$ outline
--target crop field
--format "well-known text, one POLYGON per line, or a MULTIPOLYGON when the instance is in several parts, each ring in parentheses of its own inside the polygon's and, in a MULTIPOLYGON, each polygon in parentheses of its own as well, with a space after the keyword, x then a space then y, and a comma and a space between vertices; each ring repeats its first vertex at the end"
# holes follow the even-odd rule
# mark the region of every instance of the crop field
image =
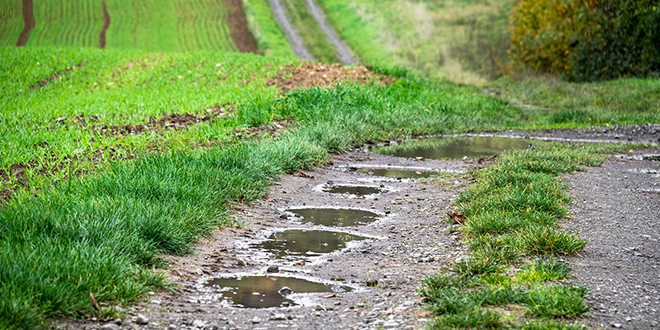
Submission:
POLYGON ((2 0, 0 4, 2 19, 0 27, 0 46, 18 45, 33 46, 76 46, 127 49, 141 49, 151 51, 191 51, 196 50, 258 52, 256 43, 247 29, 247 23, 239 0, 175 0, 167 1, 145 0, 138 1, 116 0, 92 1, 88 0, 60 1, 2 0), (24 23, 31 19, 35 25, 30 29, 28 23, 24 29, 24 23))

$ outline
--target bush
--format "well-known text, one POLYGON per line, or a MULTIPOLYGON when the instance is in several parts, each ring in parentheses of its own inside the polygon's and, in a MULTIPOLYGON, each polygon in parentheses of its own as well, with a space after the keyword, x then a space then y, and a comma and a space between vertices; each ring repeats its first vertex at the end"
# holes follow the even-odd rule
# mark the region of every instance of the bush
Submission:
POLYGON ((631 76, 644 77, 657 77, 660 73, 660 7, 655 0, 519 0, 512 13, 512 34, 509 55, 514 63, 514 68, 520 70, 530 70, 560 76, 577 81, 600 80, 631 76))

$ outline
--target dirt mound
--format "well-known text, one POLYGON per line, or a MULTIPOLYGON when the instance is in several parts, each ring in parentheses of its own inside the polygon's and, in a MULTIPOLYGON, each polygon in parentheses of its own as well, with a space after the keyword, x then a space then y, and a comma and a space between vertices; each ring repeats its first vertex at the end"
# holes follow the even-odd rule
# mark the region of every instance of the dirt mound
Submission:
POLYGON ((330 65, 319 63, 312 63, 308 62, 301 67, 297 68, 296 65, 289 65, 284 68, 281 73, 266 82, 266 86, 276 86, 281 89, 285 93, 292 89, 307 87, 329 87, 333 84, 343 81, 354 81, 362 83, 373 82, 378 82, 382 85, 388 85, 395 82, 396 78, 380 74, 370 71, 364 66, 347 67, 338 63, 330 65))

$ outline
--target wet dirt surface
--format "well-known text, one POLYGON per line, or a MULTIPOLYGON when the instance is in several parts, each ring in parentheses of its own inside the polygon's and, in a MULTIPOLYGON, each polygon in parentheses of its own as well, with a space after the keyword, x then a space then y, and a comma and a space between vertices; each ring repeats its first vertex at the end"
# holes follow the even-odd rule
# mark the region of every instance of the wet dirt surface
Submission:
POLYGON ((433 171, 419 170, 403 170, 399 169, 377 168, 370 168, 368 169, 356 169, 359 173, 371 175, 376 176, 380 176, 396 178, 426 178, 431 177, 439 174, 433 171))
POLYGON ((310 223, 315 225, 319 225, 331 227, 342 227, 366 225, 377 220, 383 216, 369 211, 354 209, 330 208, 293 208, 286 211, 290 212, 300 218, 301 223, 310 223))
MULTIPOLYGON (((181 285, 179 292, 150 295, 145 303, 135 305, 123 328, 174 329, 373 329, 380 327, 403 329, 422 329, 430 319, 415 291, 424 275, 438 273, 443 266, 466 254, 459 233, 444 220, 450 202, 467 183, 459 177, 453 178, 451 184, 373 176, 344 170, 356 164, 373 167, 382 165, 422 167, 455 172, 465 171, 478 162, 474 161, 419 161, 356 151, 333 158, 331 165, 307 173, 308 177, 285 175, 268 192, 269 199, 236 210, 235 220, 248 224, 243 228, 224 228, 215 232, 214 239, 198 244, 196 255, 172 259, 167 277, 181 285), (334 290, 330 292, 310 293, 301 305, 282 308, 232 308, 219 291, 215 292, 205 285, 217 277, 231 277, 233 273, 239 276, 263 276, 271 274, 301 278, 315 282, 349 287, 351 290, 334 290), (372 210, 379 216, 375 221, 335 229, 303 222, 288 210, 311 207, 372 210), (372 199, 351 197, 314 190, 328 181, 357 184, 383 184, 389 191, 372 199), (304 249, 316 244, 320 249, 314 253, 282 254, 282 260, 276 256, 292 245, 255 248, 259 244, 285 238, 287 230, 299 233, 296 239, 305 238, 304 249), (350 239, 343 248, 333 251, 333 242, 328 243, 314 235, 318 232, 333 236, 332 231, 361 236, 361 240, 350 239), (147 324, 139 324, 139 314, 148 319, 147 324)), ((262 293, 282 288, 276 285, 267 290, 254 287, 245 290, 262 293)))
POLYGON ((348 242, 364 240, 369 238, 342 232, 319 230, 292 229, 274 233, 268 240, 261 243, 250 244, 250 248, 266 252, 272 254, 276 259, 299 260, 303 260, 299 257, 308 257, 331 253, 345 248, 348 242))
POLYGON ((232 307, 253 308, 285 307, 296 306, 304 303, 304 299, 310 296, 305 293, 312 293, 342 291, 350 291, 339 286, 310 281, 305 279, 292 277, 276 276, 251 276, 216 278, 210 280, 204 285, 211 288, 225 299, 221 300, 232 307))
MULTIPOLYGON (((579 257, 567 258, 573 269, 574 281, 591 289, 588 301, 594 306, 587 321, 594 327, 632 329, 660 328, 660 177, 658 173, 660 162, 633 159, 627 155, 621 158, 612 156, 602 167, 592 168, 565 178, 571 187, 569 193, 575 199, 569 208, 574 218, 567 226, 591 242, 579 257)), ((658 149, 636 152, 637 155, 647 152, 658 153, 658 149)))
POLYGON ((606 127, 589 127, 577 129, 557 129, 535 130, 511 130, 503 132, 499 132, 496 134, 508 134, 512 135, 536 138, 549 138, 561 140, 566 139, 590 140, 594 142, 602 141, 607 142, 619 142, 660 143, 660 124, 645 124, 641 125, 618 125, 606 127))
POLYGON ((391 77, 372 72, 365 67, 361 66, 349 67, 337 63, 330 65, 319 63, 306 63, 299 67, 292 65, 288 65, 276 76, 266 82, 266 86, 277 86, 284 93, 292 89, 306 87, 329 87, 333 84, 342 81, 353 81, 365 84, 369 82, 376 82, 382 85, 389 85, 395 82, 396 78, 391 77))
POLYGON ((382 193, 382 189, 377 187, 367 186, 361 186, 357 185, 353 186, 345 185, 327 185, 321 190, 329 193, 338 194, 346 194, 351 196, 360 197, 379 194, 382 193))
POLYGON ((402 142, 400 145, 393 145, 374 148, 372 152, 387 154, 399 157, 415 158, 420 157, 430 159, 461 159, 465 157, 472 158, 486 157, 496 155, 506 150, 517 149, 524 149, 529 146, 529 142, 524 139, 515 139, 491 137, 432 137, 402 142))

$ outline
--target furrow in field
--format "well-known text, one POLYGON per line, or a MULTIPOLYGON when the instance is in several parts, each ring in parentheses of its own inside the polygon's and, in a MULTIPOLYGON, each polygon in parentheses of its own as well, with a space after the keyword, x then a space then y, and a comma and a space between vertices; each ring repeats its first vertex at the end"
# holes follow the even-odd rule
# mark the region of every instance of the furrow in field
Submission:
POLYGON ((16 45, 19 36, 25 25, 22 16, 22 2, 19 0, 7 0, 0 4, 0 46, 16 45))
POLYGON ((320 28, 326 35, 329 42, 334 45, 337 51, 337 58, 346 65, 353 65, 357 63, 357 60, 353 57, 350 49, 340 38, 332 27, 328 24, 322 9, 312 0, 305 0, 309 12, 318 23, 320 28))
POLYGON ((240 0, 221 0, 227 10, 228 14, 227 26, 229 27, 232 41, 241 52, 247 52, 258 53, 258 46, 254 37, 248 28, 248 23, 244 11, 242 3, 240 0))
POLYGON ((103 16, 103 20, 104 24, 99 36, 99 48, 104 49, 106 46, 106 34, 111 22, 110 16, 108 12, 107 7, 105 0, 102 1, 103 16))
POLYGON ((314 58, 304 45, 303 40, 296 29, 292 25, 287 13, 280 0, 268 0, 270 4, 274 17, 286 35, 286 37, 290 44, 296 56, 302 59, 313 61, 314 58))
POLYGON ((31 33, 35 26, 35 20, 33 10, 33 0, 22 0, 22 15, 24 23, 24 27, 19 36, 17 41, 16 46, 24 46, 26 45, 31 33))

